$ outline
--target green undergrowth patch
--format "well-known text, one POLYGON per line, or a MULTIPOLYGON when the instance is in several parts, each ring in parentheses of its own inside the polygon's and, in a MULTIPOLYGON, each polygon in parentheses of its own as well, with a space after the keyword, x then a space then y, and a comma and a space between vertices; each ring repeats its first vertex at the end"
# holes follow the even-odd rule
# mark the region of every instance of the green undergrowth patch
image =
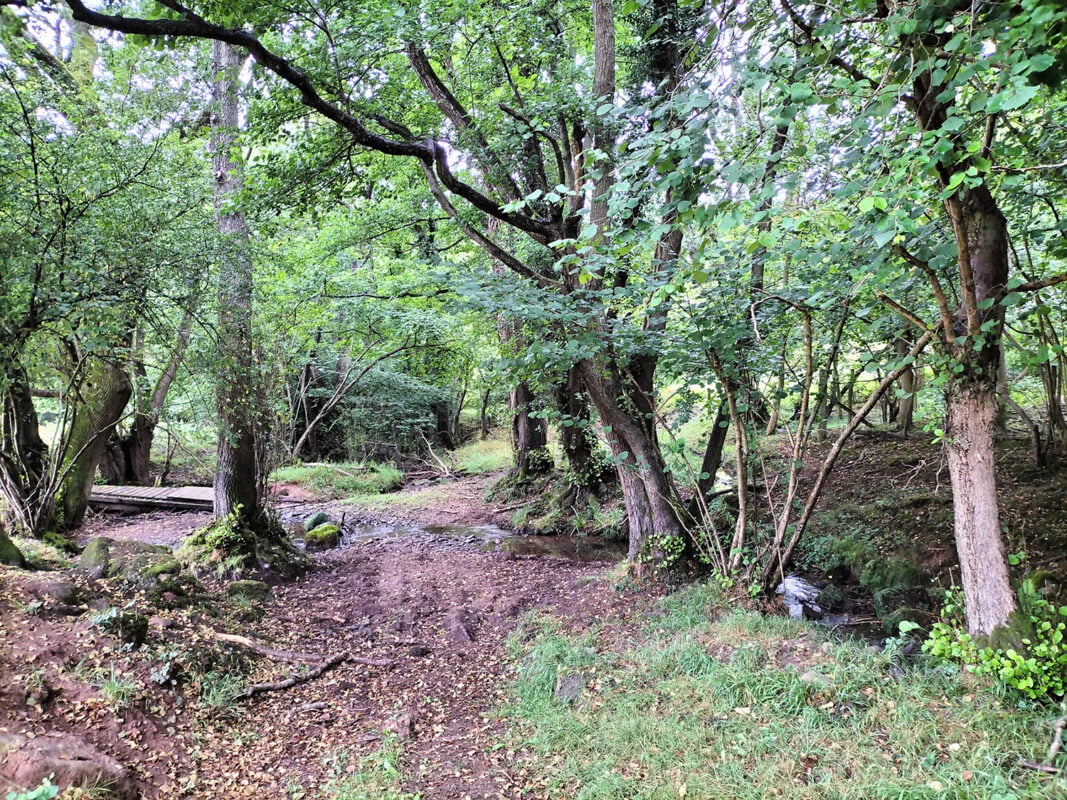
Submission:
POLYGON ((394 464, 324 463, 289 465, 275 470, 271 477, 272 481, 296 484, 306 488, 323 499, 342 499, 354 495, 379 494, 396 490, 403 484, 403 474, 394 464))
POLYGON ((506 438, 495 435, 488 438, 475 440, 456 449, 448 456, 457 471, 471 475, 477 475, 509 469, 513 464, 512 446, 506 438))
POLYGON ((550 618, 528 618, 511 640, 511 653, 519 668, 507 711, 512 718, 514 743, 546 796, 584 800, 695 798, 833 798, 843 800, 952 799, 1025 800, 1055 796, 1067 790, 1067 781, 1018 766, 1020 759, 1041 761, 1047 752, 1057 713, 1036 706, 1012 707, 986 685, 950 666, 912 659, 901 669, 893 665, 895 646, 879 652, 861 642, 833 642, 823 632, 801 622, 729 608, 712 586, 696 586, 665 599, 641 636, 620 644, 616 625, 579 636, 564 635, 550 618))
POLYGON ((402 767, 404 759, 403 746, 396 735, 388 735, 383 738, 378 750, 360 757, 352 757, 345 751, 332 756, 327 764, 331 778, 321 791, 320 797, 332 800, 419 800, 420 795, 402 791, 402 767))

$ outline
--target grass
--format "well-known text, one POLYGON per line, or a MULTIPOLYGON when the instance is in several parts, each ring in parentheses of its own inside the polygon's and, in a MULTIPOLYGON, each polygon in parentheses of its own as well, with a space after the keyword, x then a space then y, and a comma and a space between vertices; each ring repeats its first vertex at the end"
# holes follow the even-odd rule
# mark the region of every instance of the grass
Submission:
POLYGON ((501 434, 496 434, 486 439, 478 439, 458 448, 448 455, 456 471, 471 475, 477 475, 509 469, 513 464, 513 453, 510 441, 501 434))
POLYGON ((12 541, 20 551, 27 562, 36 569, 51 570, 57 570, 68 569, 73 565, 74 561, 69 555, 53 545, 35 538, 20 536, 12 536, 12 541))
POLYGON ((419 800, 420 795, 402 791, 402 780, 403 746, 395 734, 383 737, 379 750, 353 760, 344 751, 332 757, 329 764, 332 778, 323 789, 320 796, 332 800, 419 800))
POLYGON ((242 677, 236 674, 211 671, 202 675, 199 680, 199 702, 202 707, 212 713, 223 716, 235 712, 237 699, 241 696, 244 690, 244 681, 242 677))
POLYGON ((314 463, 293 465, 276 469, 271 477, 272 481, 297 484, 306 488, 325 499, 342 499, 356 495, 385 493, 399 488, 403 482, 403 473, 392 464, 374 464, 342 463, 336 464, 314 463))
POLYGON ((139 684, 134 680, 124 676, 116 670, 113 664, 107 669, 99 668, 94 671, 90 682, 113 708, 120 709, 129 704, 136 696, 139 690, 139 684))
POLYGON ((842 800, 985 798, 989 800, 1025 800, 1055 796, 1067 788, 1062 778, 1044 776, 1016 765, 1019 759, 1043 760, 1057 713, 1032 705, 1013 708, 986 687, 948 667, 918 662, 897 679, 891 667, 892 648, 879 653, 858 642, 835 643, 802 622, 725 608, 714 588, 699 585, 668 598, 648 625, 640 646, 606 640, 607 632, 565 637, 543 617, 526 622, 512 642, 512 654, 520 663, 509 709, 527 762, 548 796, 592 800, 664 800, 668 798, 831 798, 842 800), (573 672, 583 676, 586 688, 577 701, 568 705, 553 698, 559 677, 573 672))

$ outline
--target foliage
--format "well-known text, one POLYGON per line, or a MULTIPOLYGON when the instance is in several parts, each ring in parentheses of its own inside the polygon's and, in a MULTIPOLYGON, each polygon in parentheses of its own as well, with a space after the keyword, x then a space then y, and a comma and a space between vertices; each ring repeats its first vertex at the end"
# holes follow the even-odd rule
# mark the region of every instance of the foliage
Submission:
POLYGON ((403 745, 394 733, 384 736, 378 749, 370 754, 355 758, 346 753, 335 754, 326 762, 332 777, 325 788, 325 795, 338 800, 419 800, 420 795, 405 792, 401 789, 403 752, 403 745))
POLYGON ((470 475, 477 475, 501 471, 510 467, 514 461, 510 442, 498 434, 489 438, 472 441, 458 448, 449 455, 450 461, 458 472, 470 475))
POLYGON ((245 686, 243 678, 239 675, 231 672, 221 672, 212 670, 198 677, 198 699, 202 708, 217 715, 232 715, 236 713, 235 705, 237 700, 243 693, 245 686))
POLYGON ((977 674, 989 676, 995 681, 1031 699, 1062 698, 1067 691, 1067 644, 1064 639, 1067 628, 1067 606, 1056 606, 1044 597, 1030 580, 1025 580, 1019 590, 1020 607, 1009 626, 990 641, 977 640, 966 632, 962 618, 962 599, 958 590, 949 591, 940 620, 934 625, 923 648, 934 657, 964 666, 977 674), (999 643, 1005 640, 1017 640, 1004 645, 999 643))
POLYGON ((9 792, 6 796, 6 800, 51 800, 57 796, 59 792, 58 787, 52 784, 50 779, 46 777, 37 788, 27 791, 15 791, 9 792))

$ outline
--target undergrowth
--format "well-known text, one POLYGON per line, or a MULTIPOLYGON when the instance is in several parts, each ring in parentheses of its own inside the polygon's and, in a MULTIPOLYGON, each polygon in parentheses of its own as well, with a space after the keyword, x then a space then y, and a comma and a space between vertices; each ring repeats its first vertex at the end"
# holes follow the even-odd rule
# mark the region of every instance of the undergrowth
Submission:
POLYGON ((272 473, 271 481, 297 484, 310 490, 323 499, 340 499, 359 494, 379 494, 399 489, 403 482, 403 473, 393 464, 323 463, 293 465, 279 468, 272 473))
POLYGON ((614 626, 580 636, 563 635, 550 618, 528 619, 512 639, 510 652, 519 665, 509 712, 518 725, 513 734, 548 796, 581 800, 658 800, 668 798, 833 798, 843 800, 915 799, 1020 800, 1049 797, 1067 790, 1067 781, 1016 766, 1020 759, 1040 761, 1047 751, 1055 715, 1032 704, 1012 709, 987 685, 949 665, 918 660, 895 667, 893 646, 880 653, 860 642, 836 643, 805 623, 729 608, 711 586, 696 586, 666 599, 637 642, 617 641, 614 626), (577 675, 585 687, 576 700, 556 696, 565 677, 577 675))
POLYGON ((510 441, 502 436, 494 436, 486 439, 475 440, 458 448, 449 454, 450 461, 457 471, 465 474, 476 475, 505 470, 512 466, 514 458, 510 441))

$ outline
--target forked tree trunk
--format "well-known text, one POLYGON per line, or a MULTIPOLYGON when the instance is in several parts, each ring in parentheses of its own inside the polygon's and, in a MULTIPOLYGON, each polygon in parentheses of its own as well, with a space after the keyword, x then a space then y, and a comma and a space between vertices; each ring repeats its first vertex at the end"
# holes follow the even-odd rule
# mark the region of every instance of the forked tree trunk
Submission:
POLYGON ((674 486, 668 475, 653 434, 646 426, 639 423, 624 405, 629 405, 630 399, 623 391, 610 366, 586 360, 580 363, 583 378, 591 399, 608 433, 607 438, 616 463, 627 515, 628 527, 628 556, 632 566, 647 563, 654 565, 669 564, 687 548, 686 532, 679 516, 681 506, 674 486))
POLYGON ((70 430, 63 459, 63 475, 57 502, 57 524, 66 531, 80 526, 84 518, 98 465, 104 453, 108 441, 132 394, 132 385, 125 371, 112 363, 93 358, 84 379, 69 399, 74 405, 70 430))
MULTIPOLYGON (((150 478, 150 460, 155 431, 160 419, 168 395, 189 342, 191 331, 190 319, 187 315, 180 325, 174 348, 157 380, 150 396, 140 401, 129 430, 125 435, 113 434, 109 440, 100 467, 105 482, 114 484, 147 485, 150 478)), ((143 375, 143 365, 138 370, 143 375)))
POLYGON ((973 635, 984 635, 1005 624, 1016 607, 1015 597, 1011 587, 1004 545, 1000 530, 999 511, 995 474, 993 434, 998 409, 995 384, 991 381, 980 382, 952 387, 946 396, 947 408, 945 434, 948 463, 952 482, 956 540, 966 607, 968 631, 973 635))

